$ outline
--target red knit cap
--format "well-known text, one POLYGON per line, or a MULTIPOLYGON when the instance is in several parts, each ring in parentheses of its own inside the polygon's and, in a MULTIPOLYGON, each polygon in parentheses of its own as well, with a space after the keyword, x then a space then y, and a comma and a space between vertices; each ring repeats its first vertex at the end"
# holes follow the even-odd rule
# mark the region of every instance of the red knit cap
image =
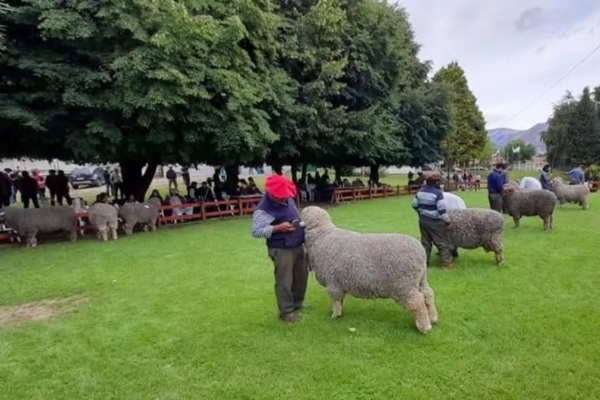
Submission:
POLYGON ((285 199, 292 198, 296 196, 296 188, 293 182, 289 179, 282 175, 271 175, 266 178, 265 185, 267 192, 272 196, 279 199, 285 199))

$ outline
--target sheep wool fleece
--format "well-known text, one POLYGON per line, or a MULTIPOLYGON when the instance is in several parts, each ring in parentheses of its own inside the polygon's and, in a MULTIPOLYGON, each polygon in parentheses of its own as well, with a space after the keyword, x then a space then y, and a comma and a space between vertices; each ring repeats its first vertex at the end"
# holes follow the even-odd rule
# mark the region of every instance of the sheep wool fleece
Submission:
MULTIPOLYGON (((287 233, 274 233, 267 241, 269 258, 273 261, 275 270, 275 291, 279 312, 281 317, 291 314, 302 306, 307 288, 308 272, 304 248, 304 228, 297 227, 295 232, 287 233)), ((289 201, 285 204, 279 204, 268 196, 264 196, 257 208, 271 215, 275 220, 270 224, 274 226, 284 222, 292 222, 301 218, 293 201, 289 201)))

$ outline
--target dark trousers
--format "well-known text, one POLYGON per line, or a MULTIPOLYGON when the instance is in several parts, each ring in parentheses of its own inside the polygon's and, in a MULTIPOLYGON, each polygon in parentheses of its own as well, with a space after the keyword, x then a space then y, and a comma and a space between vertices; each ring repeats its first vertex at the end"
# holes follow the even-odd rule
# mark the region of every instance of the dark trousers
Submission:
POLYGON ((35 208, 40 208, 38 201, 37 194, 32 196, 31 196, 27 194, 22 194, 23 207, 26 209, 30 208, 29 207, 30 201, 32 202, 35 208))
POLYGON ((56 191, 52 189, 49 189, 49 194, 51 202, 51 204, 53 207, 56 203, 56 197, 57 199, 56 191))
POLYGON ((499 212, 502 213, 504 208, 502 194, 493 193, 489 193, 488 197, 490 206, 491 209, 499 212))
POLYGON ((125 198, 123 191, 122 183, 113 183, 112 186, 112 197, 115 199, 121 198, 125 198))
POLYGON ((421 237, 421 242, 426 252, 427 262, 429 262, 433 244, 438 248, 443 263, 450 263, 452 260, 451 252, 453 247, 449 242, 447 232, 447 227, 445 222, 441 220, 437 221, 421 220, 419 222, 421 237))
POLYGON ((280 316, 291 314, 302 306, 307 288, 308 273, 308 269, 306 264, 304 248, 302 246, 294 249, 269 249, 269 256, 274 264, 275 286, 275 290, 280 316))
POLYGON ((67 193, 63 193, 59 192, 56 194, 57 198, 58 204, 62 206, 63 204, 63 199, 67 201, 66 202, 70 207, 72 204, 72 200, 68 192, 67 193))

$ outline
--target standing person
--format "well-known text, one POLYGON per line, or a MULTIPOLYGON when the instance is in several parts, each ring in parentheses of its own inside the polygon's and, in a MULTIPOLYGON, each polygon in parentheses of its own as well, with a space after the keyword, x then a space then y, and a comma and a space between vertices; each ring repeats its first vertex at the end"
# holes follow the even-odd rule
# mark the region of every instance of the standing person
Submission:
POLYGON ((504 178, 502 174, 503 164, 497 164, 491 173, 487 177, 488 192, 488 196, 490 208, 501 213, 503 212, 503 199, 502 197, 504 185, 504 178))
POLYGON ((550 190, 550 166, 551 165, 547 164, 542 168, 542 171, 540 177, 540 182, 542 186, 542 189, 546 190, 550 190))
POLYGON ((585 184, 585 171, 586 165, 584 164, 579 164, 578 168, 572 169, 568 174, 570 178, 570 180, 569 184, 572 185, 581 185, 585 184))
POLYGON ((111 172, 109 167, 107 166, 103 173, 103 176, 106 189, 106 193, 109 197, 112 193, 114 197, 114 192, 112 192, 111 177, 111 172))
POLYGON ((282 175, 271 175, 265 180, 266 193, 254 213, 251 233, 254 238, 265 238, 269 256, 273 262, 275 269, 275 290, 279 312, 279 316, 282 321, 292 323, 298 322, 299 318, 296 312, 305 308, 304 301, 307 286, 308 270, 305 259, 304 243, 305 237, 304 227, 298 222, 300 218, 299 212, 293 199, 296 195, 296 187, 292 181, 282 175))
POLYGON ((501 169, 501 173, 503 178, 503 184, 505 185, 510 183, 510 178, 508 170, 508 165, 506 164, 500 164, 502 165, 501 169))
POLYGON ((8 174, 0 171, 0 208, 7 207, 11 205, 12 190, 12 182, 8 174))
POLYGON ((114 199, 118 201, 119 197, 123 199, 125 198, 123 191, 123 179, 121 174, 119 168, 114 168, 111 174, 110 181, 112 188, 112 194, 114 199))
POLYGON ((18 167, 16 171, 11 172, 10 176, 12 183, 12 203, 16 203, 17 201, 17 195, 21 190, 21 173, 18 167))
POLYGON ((452 246, 449 242, 446 231, 450 228, 451 222, 447 212, 446 204, 444 198, 444 194, 438 186, 442 176, 437 172, 432 172, 427 176, 425 181, 426 185, 418 191, 412 203, 412 207, 416 210, 419 216, 419 224, 421 236, 421 242, 426 252, 428 265, 430 258, 433 243, 437 247, 441 255, 443 268, 451 268, 455 266, 452 262, 451 250, 452 246))
POLYGON ((173 188, 178 192, 177 175, 175 171, 174 171, 172 166, 170 166, 166 174, 166 177, 168 181, 168 184, 169 190, 173 188))
POLYGON ((182 171, 182 179, 187 189, 189 190, 190 184, 190 180, 191 182, 190 176, 189 167, 184 167, 182 171))
POLYGON ((413 183, 414 174, 412 170, 411 169, 408 173, 408 184, 409 186, 413 185, 414 181, 413 183))
POLYGON ((21 199, 23 203, 23 208, 28 209, 31 201, 35 208, 40 208, 38 201, 38 182, 36 178, 31 177, 27 171, 23 171, 22 175, 21 186, 21 199))
POLYGON ((64 198, 70 207, 72 204, 72 200, 69 193, 70 192, 69 181, 68 177, 65 174, 63 170, 59 170, 56 180, 57 184, 56 189, 56 193, 58 204, 62 206, 63 204, 63 200, 64 198))
POLYGON ((45 182, 47 189, 48 189, 51 203, 53 207, 56 203, 57 189, 57 178, 56 171, 54 170, 50 170, 45 182))
POLYGON ((32 178, 36 180, 38 188, 38 194, 40 199, 45 199, 46 197, 46 187, 44 178, 41 176, 38 170, 33 170, 32 173, 32 178))

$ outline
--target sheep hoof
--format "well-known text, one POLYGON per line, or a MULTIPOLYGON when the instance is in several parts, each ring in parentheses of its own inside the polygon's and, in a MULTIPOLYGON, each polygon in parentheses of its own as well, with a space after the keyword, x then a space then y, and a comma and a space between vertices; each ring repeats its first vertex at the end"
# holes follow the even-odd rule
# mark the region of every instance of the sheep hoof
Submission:
POLYGON ((427 334, 432 330, 432 326, 431 323, 424 324, 422 325, 417 323, 417 328, 419 332, 423 334, 427 334))
POLYGON ((430 321, 432 325, 434 325, 438 323, 439 321, 439 316, 436 314, 432 315, 434 316, 430 316, 430 321))
POLYGON ((331 317, 333 319, 340 318, 342 315, 342 313, 340 312, 332 312, 331 317))

